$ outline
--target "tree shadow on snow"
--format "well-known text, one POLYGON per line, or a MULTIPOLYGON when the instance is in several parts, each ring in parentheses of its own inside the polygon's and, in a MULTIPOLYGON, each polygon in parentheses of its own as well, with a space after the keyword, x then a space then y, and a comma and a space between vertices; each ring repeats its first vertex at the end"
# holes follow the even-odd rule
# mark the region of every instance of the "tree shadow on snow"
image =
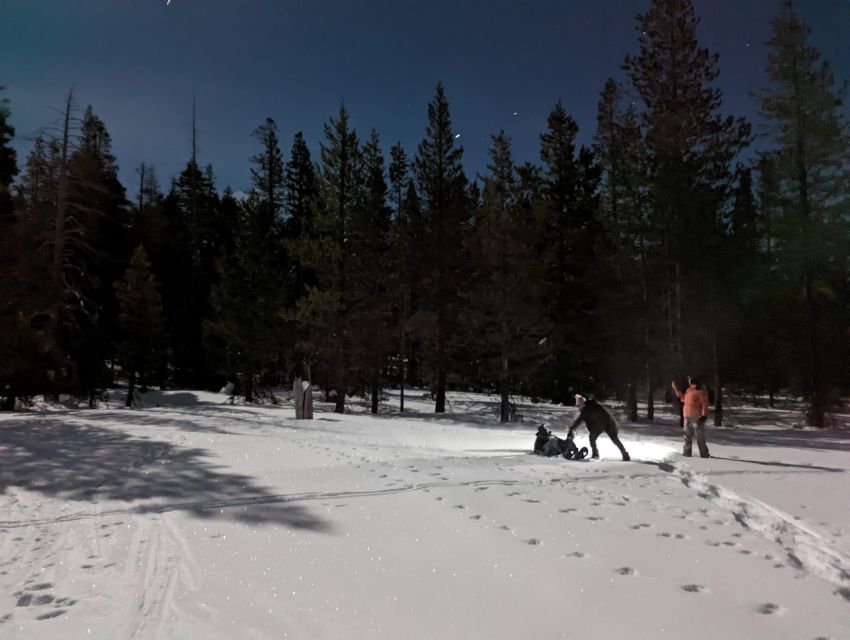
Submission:
MULTIPOLYGON (((17 487, 58 499, 87 502, 116 500, 131 503, 129 508, 118 507, 118 511, 143 513, 182 510, 202 518, 217 518, 253 524, 269 524, 316 531, 331 531, 331 523, 312 514, 305 507, 286 503, 293 500, 255 484, 251 477, 227 471, 212 461, 210 452, 200 448, 182 448, 168 442, 133 436, 120 431, 89 424, 76 424, 50 417, 21 422, 5 421, 0 429, 0 492, 5 493, 8 487, 17 487)), ((17 522, 0 522, 0 525, 14 526, 17 522)), ((145 414, 145 423, 152 417, 145 414)))

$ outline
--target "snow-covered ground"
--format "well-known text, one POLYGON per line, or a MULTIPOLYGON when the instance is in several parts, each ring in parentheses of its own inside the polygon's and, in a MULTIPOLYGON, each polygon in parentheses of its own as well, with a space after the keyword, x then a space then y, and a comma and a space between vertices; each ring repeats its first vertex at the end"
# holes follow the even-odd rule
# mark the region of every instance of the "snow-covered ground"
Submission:
MULTIPOLYGON (((451 413, 435 417, 432 402, 407 396, 408 413, 398 415, 394 396, 377 417, 358 407, 340 416, 319 402, 314 421, 295 421, 293 406, 230 406, 221 395, 192 392, 150 392, 139 410, 120 409, 118 393, 108 408, 94 410, 53 407, 0 416, 0 639, 252 638, 372 638, 781 639, 850 638, 850 431, 791 429, 796 412, 737 408, 727 416, 734 427, 708 429, 712 459, 681 458, 679 432, 668 415, 652 425, 624 424, 621 437, 633 460, 627 464, 604 435, 600 439, 601 460, 570 461, 529 455, 537 423, 546 422, 562 434, 575 408, 522 404, 525 422, 499 427, 495 397, 450 394, 451 413)), ((581 428, 576 442, 587 445, 587 432, 581 428)))

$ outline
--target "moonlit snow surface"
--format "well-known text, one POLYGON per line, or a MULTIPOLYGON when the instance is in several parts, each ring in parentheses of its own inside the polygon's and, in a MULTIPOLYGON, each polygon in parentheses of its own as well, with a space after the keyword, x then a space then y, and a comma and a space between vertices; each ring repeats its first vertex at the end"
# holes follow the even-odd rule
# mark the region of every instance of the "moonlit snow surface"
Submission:
MULTIPOLYGON (((69 639, 396 638, 783 639, 850 638, 850 433, 844 427, 817 431, 792 427, 800 420, 799 406, 773 410, 732 405, 724 428, 708 427, 712 459, 682 458, 680 435, 671 416, 662 412, 654 424, 624 424, 620 435, 633 460, 625 463, 604 435, 599 440, 601 460, 572 461, 529 455, 537 425, 543 422, 561 436, 575 415, 575 408, 519 403, 524 422, 499 426, 497 397, 452 393, 446 415, 433 415, 433 402, 409 390, 403 416, 393 392, 376 417, 354 402, 342 416, 317 399, 315 420, 298 422, 286 396, 280 405, 229 405, 221 394, 181 391, 145 393, 139 409, 123 410, 119 391, 99 410, 42 404, 27 413, 0 414, 0 639, 69 639)), ((578 428, 577 445, 588 446, 587 430, 578 428)))

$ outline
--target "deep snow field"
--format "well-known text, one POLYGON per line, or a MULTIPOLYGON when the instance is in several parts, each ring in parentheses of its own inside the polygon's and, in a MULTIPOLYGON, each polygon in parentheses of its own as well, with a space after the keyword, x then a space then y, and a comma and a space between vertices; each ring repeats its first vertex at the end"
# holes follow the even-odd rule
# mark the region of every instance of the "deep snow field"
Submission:
MULTIPOLYGON (((798 409, 729 408, 728 427, 708 429, 712 459, 682 458, 680 433, 669 413, 652 424, 623 424, 621 438, 633 459, 624 463, 606 436, 599 437, 601 460, 574 461, 530 455, 537 423, 545 422, 561 436, 576 413, 573 407, 521 404, 524 422, 499 426, 496 397, 450 393, 450 413, 436 417, 432 402, 411 390, 402 416, 394 393, 375 417, 357 403, 341 416, 319 401, 314 421, 295 421, 293 405, 231 406, 221 394, 179 391, 147 393, 138 409, 125 410, 118 390, 105 407, 93 410, 43 404, 26 413, 0 414, 0 639, 238 639, 247 638, 528 639, 850 639, 850 429, 815 430, 792 428, 801 418, 798 409)), ((588 445, 587 430, 579 428, 577 445, 588 445)))

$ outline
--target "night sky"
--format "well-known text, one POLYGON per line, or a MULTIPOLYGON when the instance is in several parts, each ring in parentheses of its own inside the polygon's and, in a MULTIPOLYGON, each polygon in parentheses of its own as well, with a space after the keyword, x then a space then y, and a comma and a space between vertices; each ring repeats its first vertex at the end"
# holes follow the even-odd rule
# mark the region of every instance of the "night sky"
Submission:
MULTIPOLYGON (((439 79, 446 86, 454 127, 465 149, 464 164, 470 177, 484 170, 491 135, 503 127, 512 138, 516 161, 537 161, 538 137, 555 102, 560 98, 581 127, 580 140, 589 143, 595 128, 595 112, 600 89, 609 75, 622 80, 621 62, 637 48, 635 15, 648 9, 649 0, 175 0, 34 0, 0 0, 0 84, 7 86, 21 165, 38 130, 56 121, 65 96, 72 87, 80 112, 90 103, 109 128, 128 195, 136 194, 136 169, 142 161, 155 165, 163 190, 190 157, 191 97, 196 93, 200 163, 213 163, 218 187, 249 188, 249 157, 259 149, 250 132, 269 115, 277 121, 287 157, 294 132, 303 131, 316 160, 323 125, 343 100, 362 140, 376 127, 386 150, 399 139, 411 155, 426 127, 426 109, 439 79)), ((763 87, 770 19, 778 9, 779 0, 696 0, 701 44, 720 54, 720 81, 725 93, 724 113, 758 118, 758 106, 750 94, 763 87)), ((850 79, 850 0, 798 0, 798 12, 813 29, 812 42, 833 63, 838 79, 850 79)))

